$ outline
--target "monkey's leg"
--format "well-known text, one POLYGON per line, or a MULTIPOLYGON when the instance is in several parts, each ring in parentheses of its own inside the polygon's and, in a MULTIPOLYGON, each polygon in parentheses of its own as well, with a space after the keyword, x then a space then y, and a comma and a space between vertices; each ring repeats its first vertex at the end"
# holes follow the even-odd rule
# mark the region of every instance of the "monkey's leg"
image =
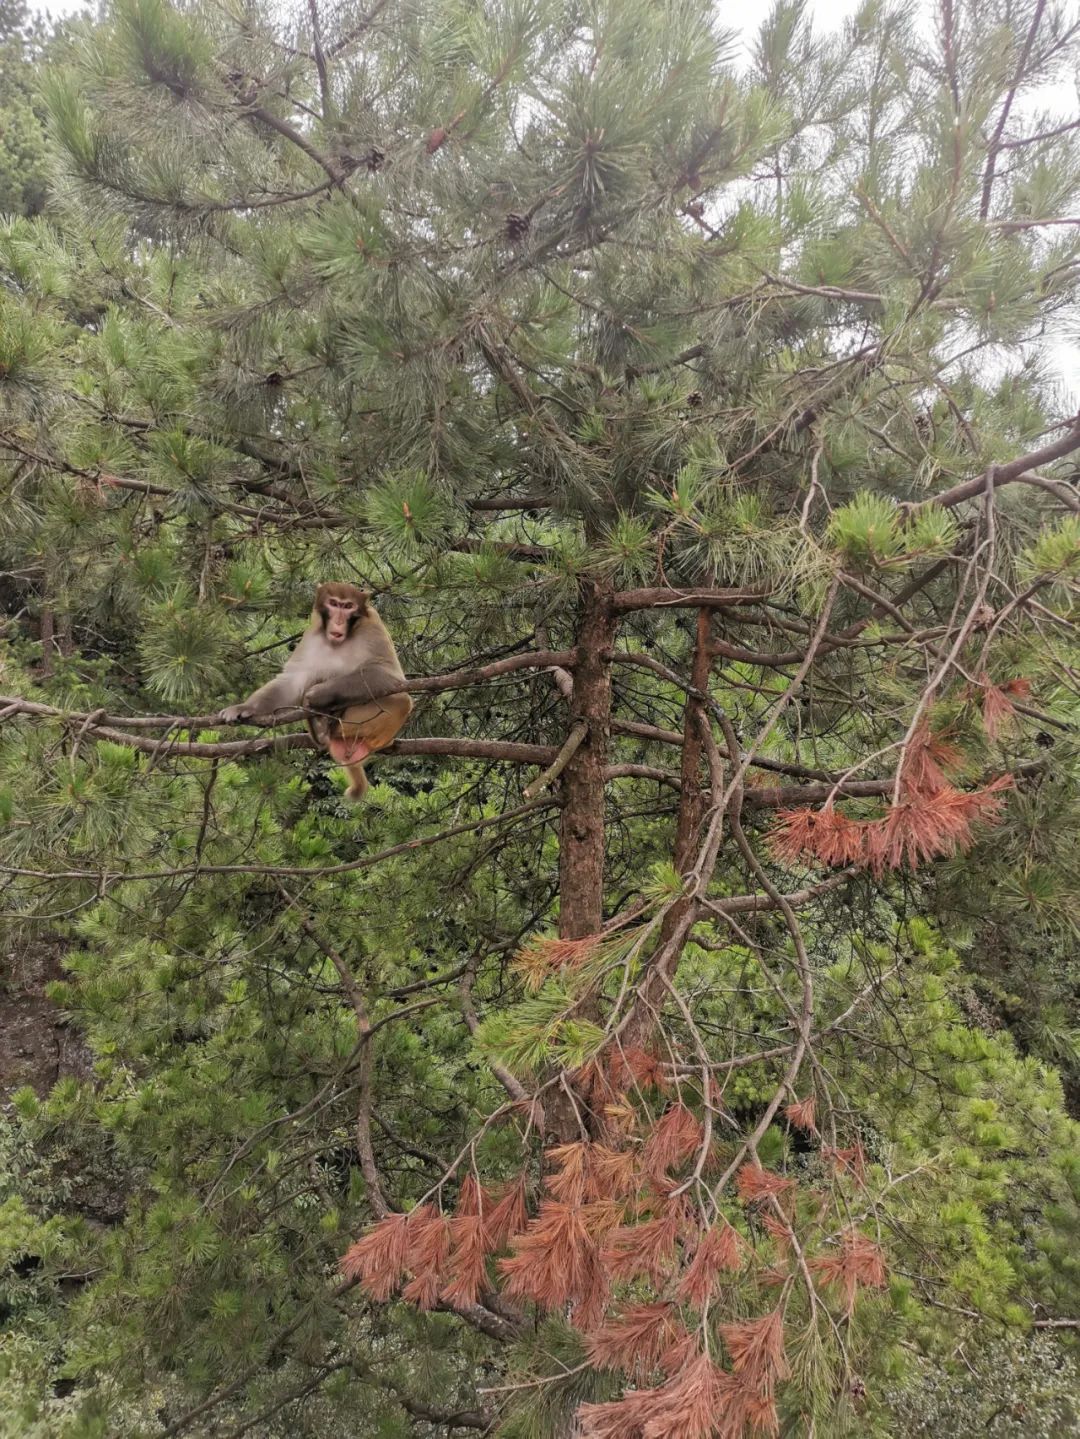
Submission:
POLYGON ((347 798, 359 799, 368 787, 363 763, 372 752, 384 748, 391 743, 408 718, 414 706, 408 694, 401 693, 345 709, 328 744, 330 755, 347 770, 350 780, 347 798))
POLYGON ((311 737, 319 748, 329 750, 331 738, 337 727, 335 720, 328 716, 320 714, 309 714, 306 719, 306 724, 311 737))

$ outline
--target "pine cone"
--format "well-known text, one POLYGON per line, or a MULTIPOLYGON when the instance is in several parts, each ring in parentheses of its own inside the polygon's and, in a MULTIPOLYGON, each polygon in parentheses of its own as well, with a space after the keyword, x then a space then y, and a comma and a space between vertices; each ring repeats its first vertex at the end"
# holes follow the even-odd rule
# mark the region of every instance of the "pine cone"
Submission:
POLYGON ((530 230, 531 222, 529 216, 514 212, 509 212, 505 218, 505 236, 512 243, 520 243, 526 239, 530 230))
POLYGON ((692 408, 700 408, 704 402, 701 392, 695 390, 687 396, 687 405, 692 408))
POLYGON ((367 170, 372 174, 377 173, 381 170, 385 159, 385 153, 377 146, 373 145, 370 150, 364 158, 363 162, 367 170))

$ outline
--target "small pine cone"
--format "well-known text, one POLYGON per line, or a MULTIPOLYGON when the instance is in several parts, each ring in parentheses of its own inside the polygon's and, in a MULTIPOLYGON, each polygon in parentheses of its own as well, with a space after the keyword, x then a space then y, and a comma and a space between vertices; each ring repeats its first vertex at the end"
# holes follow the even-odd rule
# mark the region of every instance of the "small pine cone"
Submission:
POLYGON ((430 134, 426 143, 426 151, 430 156, 438 151, 447 139, 447 132, 445 128, 441 127, 436 127, 430 134))
POLYGON ((385 160, 385 153, 377 146, 373 145, 365 157, 363 162, 368 172, 373 174, 377 173, 381 170, 385 160))
POLYGON ((512 243, 520 243, 526 239, 530 230, 531 222, 529 217, 516 212, 509 212, 505 218, 505 230, 506 238, 512 243))
POLYGON ((702 395, 700 391, 693 391, 687 397, 687 405, 692 408, 700 408, 704 403, 702 395))

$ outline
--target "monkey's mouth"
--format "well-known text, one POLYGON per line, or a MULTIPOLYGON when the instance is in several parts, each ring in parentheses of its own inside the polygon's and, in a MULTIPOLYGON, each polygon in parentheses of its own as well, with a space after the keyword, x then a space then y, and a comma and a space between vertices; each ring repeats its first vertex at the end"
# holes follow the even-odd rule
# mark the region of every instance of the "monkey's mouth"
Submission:
POLYGON ((331 627, 327 628, 327 638, 330 643, 335 645, 343 643, 348 638, 348 629, 346 625, 339 629, 331 627))

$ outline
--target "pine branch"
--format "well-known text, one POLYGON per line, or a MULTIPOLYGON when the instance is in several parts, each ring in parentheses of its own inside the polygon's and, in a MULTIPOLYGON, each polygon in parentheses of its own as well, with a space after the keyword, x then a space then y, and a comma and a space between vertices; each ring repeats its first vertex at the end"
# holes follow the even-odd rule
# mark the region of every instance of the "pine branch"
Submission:
POLYGON ((586 722, 578 722, 572 728, 566 740, 549 767, 523 790, 523 798, 530 799, 552 784, 567 766, 580 746, 588 736, 589 728, 586 722))
MULTIPOLYGON (((58 718, 67 723, 82 722, 80 736, 115 743, 161 759, 170 757, 231 758, 320 748, 308 733, 298 733, 232 741, 182 741, 165 734, 157 738, 144 737, 93 720, 96 713, 80 714, 30 702, 0 697, 3 719, 22 713, 35 717, 58 718)), ((382 756, 442 755, 528 765, 547 765, 558 754, 555 747, 512 742, 431 737, 398 741, 377 753, 382 756)), ((190 722, 180 717, 169 722, 169 729, 195 729, 216 727, 214 717, 193 718, 190 722)))
POLYGON ((762 271, 764 278, 773 284, 796 293, 848 302, 881 306, 885 305, 885 297, 877 293, 846 289, 830 285, 812 286, 800 283, 786 277, 773 275, 767 271, 762 271))
POLYGON ((322 169, 328 176, 332 186, 341 187, 350 173, 320 151, 296 128, 261 104, 256 104, 241 96, 237 102, 245 118, 258 122, 286 139, 322 169))
POLYGON ((305 1384, 276 1398, 250 1418, 224 1433, 221 1439, 238 1439, 277 1414, 287 1405, 305 1397, 322 1386, 331 1375, 344 1369, 354 1367, 350 1360, 342 1360, 318 1368, 314 1377, 305 1384))
MULTIPOLYGON (((1080 413, 1069 422, 1066 433, 1057 441, 1006 463, 990 466, 989 470, 926 500, 906 507, 911 514, 932 505, 944 508, 951 508, 969 499, 987 494, 988 474, 990 486, 995 490, 1007 484, 1025 480, 1028 473, 1080 449, 1080 413)), ((1037 476, 1030 476, 1035 483, 1045 485, 1052 483, 1037 476)))
POLYGON ((427 848, 466 833, 478 832, 496 825, 509 823, 533 812, 559 806, 556 799, 543 796, 510 810, 474 821, 467 821, 435 834, 412 839, 360 859, 322 867, 306 867, 258 864, 203 865, 129 874, 113 874, 89 870, 43 871, 0 865, 0 873, 45 880, 95 880, 103 892, 114 884, 166 878, 219 874, 254 874, 281 877, 309 877, 346 874, 368 869, 386 860, 419 849, 427 848))
POLYGON ((755 602, 774 592, 773 586, 747 588, 682 590, 664 587, 646 588, 616 592, 611 596, 611 606, 615 613, 626 613, 636 610, 660 608, 719 608, 755 602))
POLYGON ((1061 125, 1049 130, 1013 140, 1000 140, 997 150, 1021 149, 1039 143, 1058 138, 1063 135, 1073 132, 1080 127, 1080 118, 1066 122, 1061 125))
POLYGON ((645 375, 656 373, 685 364, 705 354, 706 348, 704 344, 696 344, 684 350, 671 358, 650 364, 635 366, 626 366, 625 377, 628 382, 645 375))
POLYGON ((1033 16, 1025 38, 1013 77, 1005 96, 996 126, 987 147, 987 158, 982 185, 979 214, 984 221, 989 213, 996 165, 1001 139, 1019 87, 1024 77, 1024 71, 1042 21, 1047 0, 1036 0, 1033 16))
MULTIPOLYGON (((519 670, 558 667, 572 668, 576 661, 575 651, 531 651, 510 655, 482 666, 450 672, 440 675, 414 677, 371 688, 370 698, 375 699, 397 692, 432 692, 473 687, 493 678, 519 670)), ((199 716, 173 715, 144 715, 130 716, 110 715, 103 711, 83 712, 63 710, 56 707, 14 696, 0 696, 0 707, 8 714, 22 713, 38 717, 54 717, 76 722, 93 719, 96 724, 128 729, 199 730, 225 727, 219 713, 199 716)), ((279 711, 272 720, 275 725, 297 722, 305 716, 302 709, 279 711)))
POLYGON ((552 499, 539 495, 502 495, 489 498, 470 499, 465 502, 468 508, 476 512, 545 509, 552 507, 552 499))
MULTIPOLYGON (((262 1370, 267 1361, 274 1356, 293 1333, 308 1321, 317 1306, 327 1301, 321 1297, 317 1300, 311 1300, 302 1305, 297 1315, 287 1324, 279 1329, 264 1348, 259 1358, 232 1381, 183 1414, 162 1430, 159 1439, 172 1439, 189 1428, 192 1423, 214 1409, 237 1393, 262 1370)), ((356 1280, 342 1280, 329 1293, 328 1298, 340 1297, 355 1287, 356 1280)))
POLYGON ((317 0, 307 0, 308 11, 311 23, 312 35, 312 56, 318 75, 322 107, 322 117, 324 124, 329 122, 333 108, 329 77, 325 54, 322 44, 321 28, 317 0))
POLYGON ((327 47, 326 55, 330 58, 336 58, 363 36, 371 27, 380 14, 387 6, 390 0, 377 0, 371 9, 354 25, 337 40, 327 47))
POLYGON ((1073 227, 1080 226, 1080 217, 1054 217, 1041 219, 1008 219, 989 222, 990 226, 1006 233, 1010 233, 1049 227, 1073 227))

